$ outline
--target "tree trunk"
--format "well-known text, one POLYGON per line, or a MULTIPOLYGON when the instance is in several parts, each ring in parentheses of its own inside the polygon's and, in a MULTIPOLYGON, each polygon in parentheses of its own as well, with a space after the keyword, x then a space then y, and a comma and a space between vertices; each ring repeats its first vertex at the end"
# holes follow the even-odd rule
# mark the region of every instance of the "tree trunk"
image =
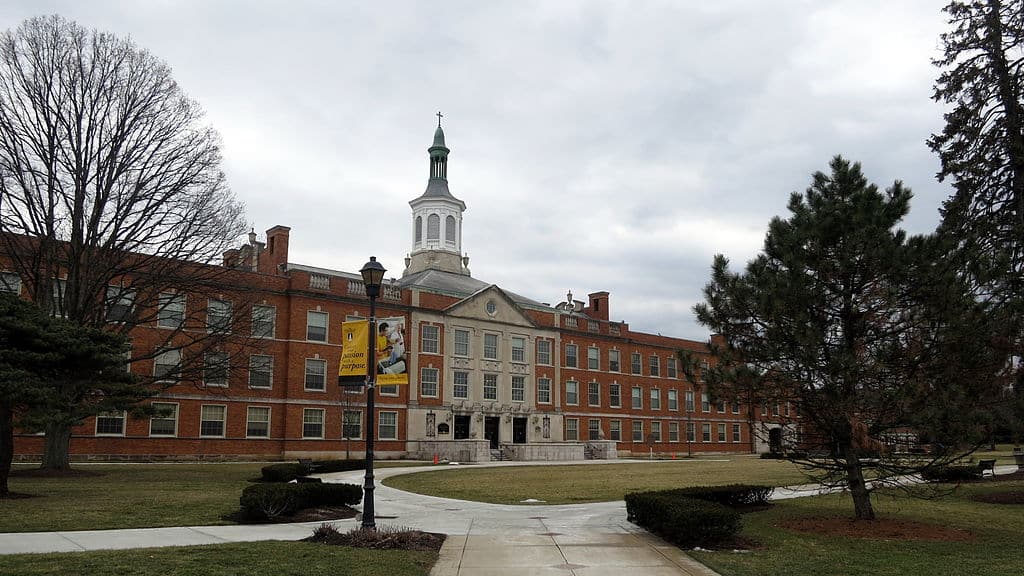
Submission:
POLYGON ((71 426, 62 422, 46 424, 45 433, 45 444, 41 468, 49 470, 66 470, 70 469, 69 453, 71 436, 71 426))
POLYGON ((847 476, 847 482, 854 504, 855 520, 875 520, 875 515, 871 502, 869 491, 864 478, 863 471, 856 449, 849 443, 844 449, 844 455, 846 460, 847 476))
POLYGON ((8 479, 10 474, 14 453, 13 415, 10 406, 0 402, 0 498, 8 497, 9 491, 8 479))

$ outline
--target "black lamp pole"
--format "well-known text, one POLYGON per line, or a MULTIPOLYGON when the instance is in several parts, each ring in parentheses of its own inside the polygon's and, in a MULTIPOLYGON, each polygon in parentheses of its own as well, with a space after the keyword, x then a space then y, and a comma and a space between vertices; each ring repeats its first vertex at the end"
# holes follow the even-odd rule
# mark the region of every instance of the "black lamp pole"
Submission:
POLYGON ((365 469, 362 528, 366 530, 375 530, 374 491, 374 474, 373 470, 374 454, 375 414, 376 354, 377 332, 375 312, 375 301, 379 294, 385 270, 373 255, 361 270, 365 288, 370 304, 368 328, 367 386, 367 433, 365 457, 365 469))

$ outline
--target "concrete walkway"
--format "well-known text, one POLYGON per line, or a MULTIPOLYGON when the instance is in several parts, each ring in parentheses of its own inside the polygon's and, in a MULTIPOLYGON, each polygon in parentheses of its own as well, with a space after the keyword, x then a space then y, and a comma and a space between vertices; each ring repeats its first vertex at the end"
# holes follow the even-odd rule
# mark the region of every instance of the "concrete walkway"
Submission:
MULTIPOLYGON (((375 501, 378 526, 392 525, 449 534, 431 576, 481 576, 558 575, 716 576, 715 572, 694 561, 682 551, 626 521, 625 505, 622 501, 572 505, 497 505, 412 494, 381 485, 379 481, 393 475, 432 471, 437 467, 377 468, 375 501)), ((298 540, 309 536, 321 522, 288 524, 211 526, 35 533, 0 533, 0 554, 60 552, 211 544, 271 540, 298 540)), ((827 492, 816 485, 776 488, 773 500, 814 495, 827 492)), ((362 471, 322 475, 325 481, 362 484, 362 471)), ((331 522, 342 532, 359 526, 356 518, 331 522)), ((474 465, 471 467, 569 464, 565 463, 504 463, 474 465)), ((595 466, 614 464, 615 460, 576 462, 572 464, 595 466)), ((1016 472, 1017 466, 998 466, 996 474, 1016 472)))

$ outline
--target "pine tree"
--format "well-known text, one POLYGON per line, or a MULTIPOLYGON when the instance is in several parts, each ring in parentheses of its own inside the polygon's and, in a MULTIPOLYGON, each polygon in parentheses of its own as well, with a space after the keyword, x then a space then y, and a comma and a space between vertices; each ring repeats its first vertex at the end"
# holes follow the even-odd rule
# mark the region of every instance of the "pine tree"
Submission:
POLYGON ((909 210, 911 192, 898 181, 883 193, 863 177, 860 166, 836 156, 831 163, 831 174, 817 172, 805 194, 793 193, 789 202, 790 217, 771 220, 762 253, 749 262, 744 273, 731 273, 726 257, 716 255, 704 302, 694 307, 700 322, 720 335, 724 345, 715 347, 721 361, 707 376, 708 387, 715 398, 791 408, 771 412, 765 422, 780 424, 791 445, 790 458, 808 466, 815 480, 850 490, 856 519, 874 519, 870 495, 873 488, 927 467, 943 465, 972 450, 978 425, 986 418, 985 406, 998 388, 993 375, 1003 359, 988 343, 992 322, 941 259, 941 241, 931 237, 908 237, 896 227, 909 210), (889 448, 895 439, 924 436, 935 447, 930 456, 914 459, 894 455, 889 448))

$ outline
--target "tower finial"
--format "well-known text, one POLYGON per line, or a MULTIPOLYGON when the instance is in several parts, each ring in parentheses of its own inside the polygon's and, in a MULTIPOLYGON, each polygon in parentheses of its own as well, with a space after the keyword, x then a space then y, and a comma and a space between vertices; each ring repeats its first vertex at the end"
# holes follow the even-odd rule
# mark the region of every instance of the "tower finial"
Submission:
POLYGON ((438 116, 438 126, 440 129, 441 125, 441 119, 443 116, 443 115, 439 110, 436 115, 438 116))

